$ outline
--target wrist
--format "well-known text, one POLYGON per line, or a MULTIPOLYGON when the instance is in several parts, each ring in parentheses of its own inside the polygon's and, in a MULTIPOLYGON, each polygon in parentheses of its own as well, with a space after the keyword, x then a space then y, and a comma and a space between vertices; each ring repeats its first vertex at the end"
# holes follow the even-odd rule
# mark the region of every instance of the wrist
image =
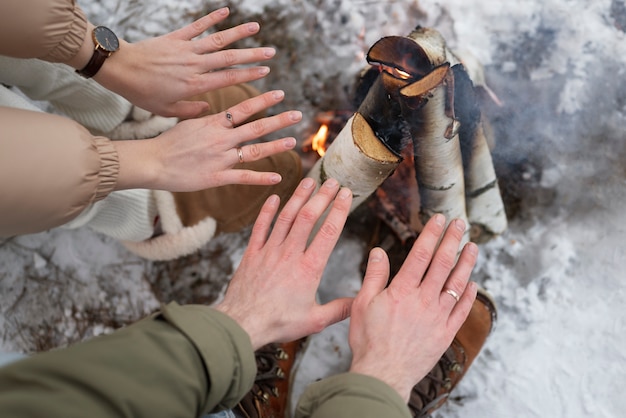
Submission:
POLYGON ((144 139, 140 140, 126 140, 112 141, 117 151, 119 164, 119 173, 116 190, 133 189, 141 188, 146 189, 161 189, 158 184, 159 156, 154 139, 144 139))
POLYGON ((265 345, 271 342, 266 340, 265 337, 267 333, 262 331, 258 325, 253 322, 254 315, 243 312, 222 302, 213 308, 217 310, 233 319, 249 336, 252 346, 255 351, 265 345))
POLYGON ((410 395, 414 384, 404 381, 401 373, 393 370, 399 370, 387 365, 386 367, 379 361, 374 361, 369 363, 365 362, 352 363, 349 370, 350 372, 373 377, 385 383, 397 392, 405 402, 409 402, 410 395), (379 366, 377 367, 372 367, 373 363, 379 366))

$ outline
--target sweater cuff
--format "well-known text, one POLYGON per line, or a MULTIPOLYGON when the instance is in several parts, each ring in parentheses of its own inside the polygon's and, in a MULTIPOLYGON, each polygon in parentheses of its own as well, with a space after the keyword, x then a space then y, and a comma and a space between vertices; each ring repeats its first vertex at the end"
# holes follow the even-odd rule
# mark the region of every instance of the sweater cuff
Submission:
POLYGON ((330 416, 341 410, 345 416, 351 416, 365 418, 372 417, 401 418, 411 418, 411 414, 405 402, 395 390, 382 381, 373 377, 349 372, 330 377, 310 385, 301 397, 296 409, 296 418, 330 416))
POLYGON ((232 409, 252 387, 256 374, 256 363, 253 349, 248 335, 233 319, 210 307, 201 305, 189 305, 181 306, 173 302, 162 308, 162 314, 165 319, 187 336, 199 353, 205 366, 208 382, 208 391, 203 410, 205 412, 224 409, 232 409))
POLYGON ((110 194, 114 189, 116 185, 119 173, 119 160, 116 148, 115 147, 110 139, 103 137, 94 137, 94 142, 100 157, 100 161, 99 182, 93 202, 96 202, 101 200, 110 194))

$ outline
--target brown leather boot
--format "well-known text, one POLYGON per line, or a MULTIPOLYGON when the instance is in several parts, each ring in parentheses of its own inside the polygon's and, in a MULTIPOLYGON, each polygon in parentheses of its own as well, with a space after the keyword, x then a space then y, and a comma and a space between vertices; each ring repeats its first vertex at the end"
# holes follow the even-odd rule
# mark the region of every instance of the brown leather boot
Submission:
POLYGON ((483 290, 479 290, 478 294, 467 319, 458 332, 449 348, 428 375, 413 388, 409 401, 409 407, 413 416, 417 418, 427 417, 446 402, 450 394, 465 374, 478 354, 495 325, 497 318, 497 312, 494 300, 483 290))
POLYGON ((287 412, 290 378, 298 354, 304 344, 305 338, 293 342, 267 345, 256 351, 255 355, 258 369, 254 385, 250 391, 233 410, 237 417, 250 418, 286 418, 287 412))

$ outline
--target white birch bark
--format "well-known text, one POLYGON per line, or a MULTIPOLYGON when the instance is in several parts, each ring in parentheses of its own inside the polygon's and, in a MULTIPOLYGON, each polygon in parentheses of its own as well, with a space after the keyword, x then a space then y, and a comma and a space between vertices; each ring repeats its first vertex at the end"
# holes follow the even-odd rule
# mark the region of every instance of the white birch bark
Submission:
POLYGON ((467 226, 462 245, 469 241, 469 223, 466 212, 465 201, 465 188, 462 157, 458 135, 458 123, 454 118, 450 96, 453 85, 453 78, 449 66, 441 66, 422 79, 406 87, 401 90, 403 115, 409 126, 413 139, 416 176, 420 193, 421 216, 424 223, 434 215, 438 213, 444 214, 448 223, 456 218, 462 219, 467 226), (418 107, 411 104, 418 102, 424 103, 418 107))
POLYGON ((318 189, 324 181, 330 178, 336 179, 341 186, 350 188, 353 194, 352 211, 367 199, 395 169, 402 159, 390 151, 376 136, 369 125, 359 113, 355 113, 348 121, 329 147, 323 157, 318 161, 306 176, 316 179, 318 189))

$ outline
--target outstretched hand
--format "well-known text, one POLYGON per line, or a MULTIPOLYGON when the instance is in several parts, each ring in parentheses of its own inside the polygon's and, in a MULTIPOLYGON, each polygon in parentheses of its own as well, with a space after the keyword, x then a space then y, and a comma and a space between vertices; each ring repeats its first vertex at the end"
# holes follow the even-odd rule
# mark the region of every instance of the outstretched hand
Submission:
POLYGON ((112 141, 118 152, 120 168, 116 190, 135 188, 143 188, 176 192, 195 191, 230 184, 246 184, 267 185, 276 184, 282 180, 278 173, 252 171, 236 168, 236 164, 243 161, 250 162, 291 149, 297 144, 295 138, 290 137, 262 143, 242 144, 297 123, 303 118, 300 111, 287 111, 280 114, 244 123, 248 118, 257 113, 282 101, 285 93, 281 91, 272 91, 244 101, 226 111, 195 119, 184 120, 171 129, 152 139, 136 141, 112 141))
POLYGON ((206 102, 186 100, 191 96, 223 87, 259 79, 268 74, 270 68, 263 66, 254 66, 246 68, 233 68, 233 66, 268 60, 275 55, 275 49, 267 47, 240 49, 224 49, 230 44, 258 33, 260 26, 255 22, 246 23, 199 38, 197 37, 229 16, 229 9, 225 7, 217 10, 180 29, 165 35, 129 44, 120 39, 120 49, 107 60, 94 79, 107 88, 121 95, 137 106, 161 116, 187 118, 195 117, 202 112, 209 110, 206 102))
POLYGON ((259 215, 253 229, 249 245, 230 283, 223 301, 215 308, 234 318, 248 333, 255 349, 271 342, 287 342, 321 331, 326 327, 348 317, 352 298, 340 298, 323 305, 317 304, 316 293, 327 261, 339 237, 349 213, 352 197, 350 190, 345 188, 340 189, 335 179, 327 180, 312 198, 316 183, 310 178, 304 178, 277 218, 273 231, 269 233, 272 222, 279 206, 279 199, 275 195, 268 198, 259 215), (332 203, 331 208, 321 227, 308 245, 309 237, 317 222, 332 203))
POLYGON ((465 227, 464 222, 458 219, 451 222, 437 249, 438 243, 444 231, 445 220, 443 215, 435 215, 425 226, 398 273, 386 289, 389 276, 389 263, 386 253, 378 247, 371 251, 362 289, 355 299, 352 307, 349 340, 353 355, 350 371, 375 377, 387 383, 408 401, 411 390, 434 366, 448 347, 469 313, 477 291, 476 284, 468 280, 476 260, 477 248, 473 243, 466 244, 456 264, 455 260, 465 227))

